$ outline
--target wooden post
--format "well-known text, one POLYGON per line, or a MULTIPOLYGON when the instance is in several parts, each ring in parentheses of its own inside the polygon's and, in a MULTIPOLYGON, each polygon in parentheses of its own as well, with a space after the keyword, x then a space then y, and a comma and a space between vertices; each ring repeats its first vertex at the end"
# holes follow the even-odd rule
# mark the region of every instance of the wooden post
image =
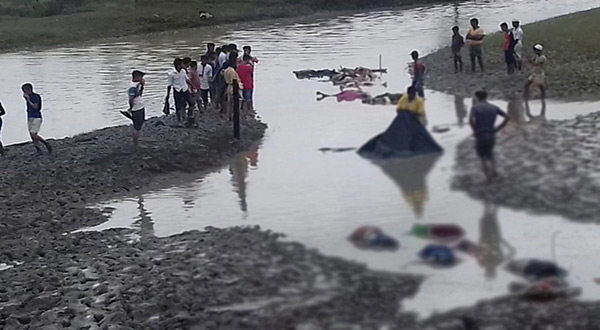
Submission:
POLYGON ((233 80, 233 92, 232 96, 233 108, 233 130, 234 138, 239 139, 240 137, 240 115, 239 88, 239 84, 237 80, 233 80))

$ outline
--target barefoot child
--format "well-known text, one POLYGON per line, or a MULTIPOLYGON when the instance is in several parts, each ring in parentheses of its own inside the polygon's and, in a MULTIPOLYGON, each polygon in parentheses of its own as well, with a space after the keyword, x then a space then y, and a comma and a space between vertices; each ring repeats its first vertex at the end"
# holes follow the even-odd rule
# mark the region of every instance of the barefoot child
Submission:
POLYGON ((452 29, 453 33, 452 40, 452 50, 454 62, 455 73, 458 73, 458 71, 463 72, 462 51, 465 42, 463 36, 459 32, 459 27, 455 25, 452 29))

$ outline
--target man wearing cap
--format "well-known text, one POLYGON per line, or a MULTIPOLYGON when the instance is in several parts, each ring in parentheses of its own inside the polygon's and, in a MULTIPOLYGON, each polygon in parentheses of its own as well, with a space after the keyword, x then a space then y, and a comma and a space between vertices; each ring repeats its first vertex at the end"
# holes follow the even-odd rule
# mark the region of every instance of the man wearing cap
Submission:
POLYGON ((520 25, 520 21, 517 19, 513 19, 512 23, 513 29, 512 31, 515 42, 514 52, 517 63, 517 69, 521 70, 522 68, 522 62, 523 64, 522 58, 523 40, 524 34, 523 30, 520 25))
POLYGON ((129 109, 128 111, 131 117, 130 117, 133 122, 133 139, 134 145, 138 145, 139 137, 143 124, 145 120, 145 108, 143 100, 143 93, 145 82, 144 78, 145 73, 135 69, 132 73, 132 81, 128 90, 129 102, 129 109))
POLYGON ((529 90, 532 85, 538 87, 540 91, 542 100, 545 100, 545 72, 544 67, 547 60, 546 56, 543 54, 544 48, 542 44, 536 44, 533 48, 535 55, 533 58, 529 59, 529 62, 532 66, 531 74, 529 76, 524 89, 524 98, 528 100, 529 94, 529 90))

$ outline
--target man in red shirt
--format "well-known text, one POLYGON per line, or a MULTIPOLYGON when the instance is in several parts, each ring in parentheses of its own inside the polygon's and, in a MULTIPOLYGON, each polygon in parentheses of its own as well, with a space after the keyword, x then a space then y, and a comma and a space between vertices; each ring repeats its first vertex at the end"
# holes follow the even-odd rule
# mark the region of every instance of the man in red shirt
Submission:
POLYGON ((252 58, 249 54, 244 54, 243 58, 243 62, 238 66, 238 74, 240 78, 241 82, 243 86, 243 93, 242 110, 253 110, 253 88, 254 90, 253 71, 252 58))
POLYGON ((503 50, 504 50, 506 65, 507 63, 507 70, 509 75, 514 73, 516 66, 517 62, 516 60, 514 48, 516 43, 513 34, 513 32, 509 30, 507 22, 503 22, 500 26, 502 32, 504 32, 505 41, 503 50))
POLYGON ((414 61, 413 66, 413 80, 412 85, 416 90, 420 98, 424 98, 424 85, 425 67, 419 60, 419 54, 416 50, 411 52, 411 57, 414 61))

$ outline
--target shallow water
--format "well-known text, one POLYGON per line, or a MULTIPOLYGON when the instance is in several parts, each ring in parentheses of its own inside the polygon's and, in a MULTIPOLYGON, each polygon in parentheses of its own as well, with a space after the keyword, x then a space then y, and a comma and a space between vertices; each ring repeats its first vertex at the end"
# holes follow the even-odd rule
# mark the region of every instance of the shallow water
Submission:
MULTIPOLYGON (((9 142, 24 141, 26 129, 18 85, 25 80, 33 80, 44 97, 46 121, 42 134, 58 137, 126 122, 117 111, 126 106, 126 91, 130 69, 139 68, 148 72, 146 97, 150 114, 160 114, 165 76, 172 56, 198 55, 205 41, 234 41, 240 45, 251 44, 261 61, 256 72, 256 106, 262 117, 270 126, 267 137, 258 150, 252 150, 232 161, 231 165, 208 175, 185 175, 168 189, 143 193, 137 198, 106 203, 116 209, 110 221, 93 229, 134 226, 141 229, 141 234, 163 236, 207 226, 260 225, 264 228, 287 234, 289 239, 302 242, 325 253, 364 262, 373 268, 424 274, 428 276, 415 298, 405 302, 405 307, 425 315, 458 306, 467 306, 482 298, 491 298, 506 292, 507 283, 515 279, 490 258, 482 266, 469 256, 462 255, 463 262, 451 269, 432 269, 417 263, 416 253, 429 242, 405 235, 414 223, 455 223, 464 227, 470 240, 496 247, 501 238, 516 250, 516 258, 553 258, 571 270, 570 280, 584 288, 584 298, 596 298, 600 291, 593 281, 600 263, 593 252, 599 245, 593 234, 596 226, 576 224, 556 216, 538 216, 501 208, 483 218, 484 205, 449 189, 455 146, 470 134, 467 126, 459 126, 455 104, 471 103, 452 96, 428 91, 426 104, 430 125, 451 125, 451 132, 434 135, 446 151, 427 173, 402 163, 394 163, 384 169, 358 157, 355 153, 324 153, 317 150, 323 147, 357 147, 385 129, 394 116, 393 107, 370 106, 357 103, 337 103, 333 100, 314 101, 314 91, 335 93, 336 87, 314 81, 296 81, 290 71, 299 69, 350 66, 377 66, 379 53, 390 73, 383 77, 392 92, 401 92, 410 82, 405 70, 409 52, 417 48, 425 54, 448 43, 450 27, 458 22, 465 30, 470 17, 477 15, 488 32, 496 29, 499 21, 512 19, 515 5, 528 22, 597 6, 596 0, 559 1, 555 0, 465 2, 459 5, 441 5, 405 10, 387 10, 314 21, 250 24, 233 27, 183 31, 77 48, 64 48, 32 53, 24 52, 0 56, 0 64, 6 68, 3 101, 10 112, 5 121, 4 141, 9 142), (370 252, 357 249, 345 238, 362 224, 378 226, 401 241, 402 248, 395 252, 370 252)), ((550 118, 568 118, 600 109, 600 103, 552 104, 547 107, 550 118)), ((370 89, 373 94, 385 91, 382 86, 370 89)), ((508 249, 503 247, 501 254, 508 255, 508 249)))

